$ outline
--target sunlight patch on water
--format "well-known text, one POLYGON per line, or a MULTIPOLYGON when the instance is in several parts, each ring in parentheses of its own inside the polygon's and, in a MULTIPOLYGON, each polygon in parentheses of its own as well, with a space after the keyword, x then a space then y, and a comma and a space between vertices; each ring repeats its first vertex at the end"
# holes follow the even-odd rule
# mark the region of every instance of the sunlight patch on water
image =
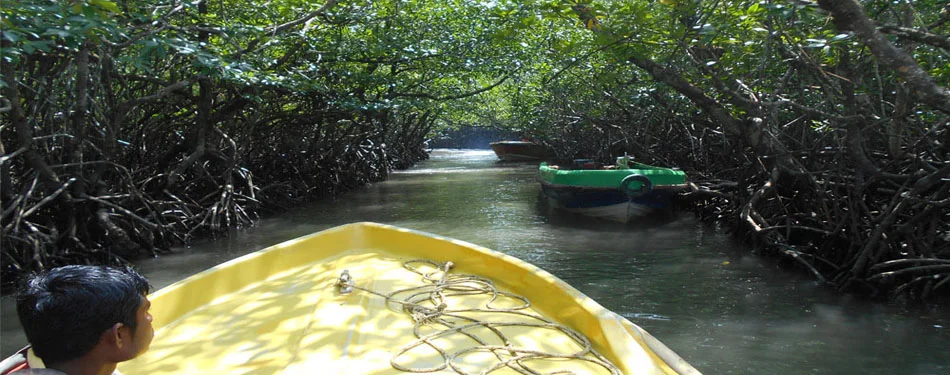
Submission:
POLYGON ((672 318, 665 316, 661 315, 652 313, 634 313, 630 312, 628 313, 624 313, 621 315, 625 318, 632 320, 643 319, 649 320, 668 321, 672 318))
POLYGON ((423 174, 421 175, 432 174, 455 174, 462 173, 469 174, 492 173, 497 173, 504 170, 516 170, 519 168, 511 167, 481 168, 459 167, 451 167, 443 168, 423 168, 398 171, 394 171, 393 174, 414 175, 423 174))
POLYGON ((483 158, 494 155, 493 151, 489 149, 432 149, 430 152, 430 157, 443 159, 462 158, 483 158))

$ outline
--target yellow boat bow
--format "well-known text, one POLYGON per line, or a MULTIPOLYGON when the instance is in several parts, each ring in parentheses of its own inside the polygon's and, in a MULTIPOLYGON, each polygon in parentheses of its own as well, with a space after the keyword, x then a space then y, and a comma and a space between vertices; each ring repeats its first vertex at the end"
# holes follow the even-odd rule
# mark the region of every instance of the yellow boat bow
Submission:
POLYGON ((156 334, 149 351, 132 361, 119 364, 123 374, 398 374, 409 372, 448 374, 699 374, 689 364, 641 328, 605 308, 556 277, 522 260, 465 242, 383 224, 357 223, 333 228, 270 247, 220 265, 162 289, 150 296, 156 334))

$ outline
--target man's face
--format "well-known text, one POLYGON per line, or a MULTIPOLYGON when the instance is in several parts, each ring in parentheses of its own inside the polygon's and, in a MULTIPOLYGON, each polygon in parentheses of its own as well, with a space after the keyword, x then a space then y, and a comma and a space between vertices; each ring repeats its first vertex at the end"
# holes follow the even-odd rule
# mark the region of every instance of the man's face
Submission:
POLYGON ((143 296, 142 301, 136 313, 136 329, 132 339, 133 358, 147 351, 154 336, 154 330, 152 324, 152 316, 149 312, 151 304, 147 297, 143 296))

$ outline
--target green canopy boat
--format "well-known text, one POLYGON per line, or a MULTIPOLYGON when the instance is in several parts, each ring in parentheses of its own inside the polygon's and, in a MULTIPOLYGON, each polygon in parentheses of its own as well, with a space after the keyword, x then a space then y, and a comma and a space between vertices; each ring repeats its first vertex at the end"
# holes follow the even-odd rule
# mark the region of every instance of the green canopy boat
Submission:
POLYGON ((585 159, 576 160, 572 166, 550 165, 542 162, 539 167, 539 176, 543 193, 555 207, 568 211, 613 221, 627 222, 634 218, 646 216, 669 208, 676 193, 686 188, 686 174, 680 170, 649 165, 630 161, 628 157, 620 157, 616 165, 602 166, 585 159))

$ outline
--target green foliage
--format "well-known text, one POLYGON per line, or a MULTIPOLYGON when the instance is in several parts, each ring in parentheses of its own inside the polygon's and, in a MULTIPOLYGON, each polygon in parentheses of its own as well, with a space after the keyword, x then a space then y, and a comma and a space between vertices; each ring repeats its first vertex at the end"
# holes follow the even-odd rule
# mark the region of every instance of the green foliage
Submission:
MULTIPOLYGON (((569 153, 589 153, 606 158, 622 149, 664 158, 655 146, 677 135, 706 142, 666 156, 701 166, 710 159, 702 150, 712 144, 730 150, 762 133, 805 150, 840 147, 849 121, 861 117, 863 126, 886 124, 889 134, 868 140, 869 148, 886 144, 891 153, 920 147, 921 129, 944 135, 946 115, 918 103, 898 73, 885 69, 855 33, 837 28, 834 18, 811 2, 662 0, 471 0, 215 1, 5 0, 0 8, 0 62, 9 68, 0 81, 0 88, 17 89, 26 112, 23 129, 34 131, 40 148, 62 162, 77 154, 115 164, 113 158, 126 157, 130 164, 160 163, 154 172, 171 181, 179 171, 229 158, 240 159, 237 144, 263 144, 283 150, 279 157, 308 164, 306 153, 359 150, 359 156, 387 160, 380 140, 366 134, 389 133, 394 123, 406 127, 401 135, 419 141, 430 127, 488 126, 536 137, 569 153), (213 156, 199 164, 189 164, 205 145, 213 156), (233 139, 218 134, 224 129, 233 130, 233 139), (162 154, 158 163, 142 155, 162 154), (735 124, 757 124, 738 131, 735 124)), ((946 39, 946 2, 930 0, 913 2, 861 1, 877 25, 925 30, 946 39)), ((950 84, 950 58, 943 47, 893 32, 885 37, 907 53, 943 88, 950 84)), ((248 146, 246 161, 275 156, 248 146)), ((15 139, 9 118, 3 116, 4 142, 15 139)), ((18 178, 29 175, 21 160, 18 178)), ((939 170, 939 163, 920 162, 939 170)))

